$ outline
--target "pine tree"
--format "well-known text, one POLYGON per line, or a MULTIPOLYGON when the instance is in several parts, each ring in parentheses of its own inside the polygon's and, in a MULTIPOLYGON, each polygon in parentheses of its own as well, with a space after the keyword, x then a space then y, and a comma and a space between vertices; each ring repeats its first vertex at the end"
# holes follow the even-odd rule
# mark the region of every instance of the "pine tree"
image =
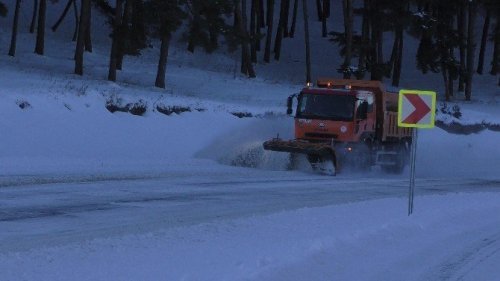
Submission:
POLYGON ((454 50, 460 46, 460 40, 462 40, 460 28, 461 22, 457 27, 454 21, 456 16, 461 14, 460 5, 451 5, 447 2, 426 0, 421 2, 421 10, 414 14, 414 18, 410 32, 413 36, 420 37, 420 44, 417 51, 417 68, 421 70, 424 74, 429 71, 442 74, 446 101, 453 97, 454 81, 459 78, 460 68, 460 64, 455 57, 454 50))
POLYGON ((122 16, 119 35, 117 45, 117 69, 121 70, 123 67, 123 60, 125 55, 130 55, 135 56, 139 55, 142 49, 146 48, 147 44, 147 34, 145 20, 145 13, 144 2, 141 0, 124 0, 125 5, 122 9, 122 16))
POLYGON ((161 88, 166 88, 165 78, 168 56, 168 52, 172 35, 180 26, 186 15, 180 6, 184 3, 180 0, 152 0, 144 3, 145 18, 149 27, 152 29, 152 36, 159 38, 161 42, 160 53, 158 64, 158 68, 156 76, 155 86, 161 88))
POLYGON ((232 42, 234 29, 226 22, 226 18, 234 11, 234 4, 232 0, 194 0, 187 2, 188 20, 188 31, 183 34, 188 43, 188 51, 193 52, 196 47, 202 47, 206 52, 211 53, 219 47, 219 37, 222 36, 232 42))

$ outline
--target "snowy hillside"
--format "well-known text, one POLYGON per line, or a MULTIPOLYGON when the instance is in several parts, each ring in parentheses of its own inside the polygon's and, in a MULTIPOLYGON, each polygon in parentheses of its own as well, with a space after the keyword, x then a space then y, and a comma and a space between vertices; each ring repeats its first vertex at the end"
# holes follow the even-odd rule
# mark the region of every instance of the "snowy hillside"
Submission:
MULTIPOLYGON (((284 114, 286 97, 300 90, 303 72, 302 43, 299 38, 288 44, 281 62, 257 66, 258 77, 250 80, 238 74, 238 54, 219 53, 209 56, 201 52, 188 54, 180 42, 171 50, 167 72, 167 90, 153 88, 158 48, 149 49, 140 57, 127 57, 117 83, 106 82, 109 51, 107 32, 95 32, 94 53, 85 55, 85 73, 83 77, 73 75, 73 43, 66 38, 73 26, 67 22, 57 34, 48 33, 45 57, 33 54, 34 36, 21 29, 16 58, 6 56, 11 18, 0 19, 0 280, 334 280, 496 280, 500 273, 497 266, 500 261, 500 205, 500 135, 498 131, 500 92, 493 82, 497 77, 476 77, 472 102, 464 103, 458 97, 448 108, 458 105, 463 116, 456 118, 438 111, 437 119, 444 123, 472 127, 473 134, 451 134, 439 128, 419 131, 416 169, 417 177, 414 215, 407 216, 408 170, 401 175, 386 175, 376 166, 366 173, 347 172, 334 177, 314 173, 306 164, 298 170, 286 170, 288 155, 263 151, 262 142, 279 134, 282 138, 292 138, 294 119, 284 114), (137 104, 147 109, 142 116, 107 110, 110 103, 124 107, 137 104)), ((329 70, 339 61, 337 50, 314 33, 316 50, 313 54, 314 76, 339 75, 329 70)), ((440 90, 440 75, 428 76, 409 70, 401 87, 440 90)), ((28 6, 21 17, 30 15, 28 6)))

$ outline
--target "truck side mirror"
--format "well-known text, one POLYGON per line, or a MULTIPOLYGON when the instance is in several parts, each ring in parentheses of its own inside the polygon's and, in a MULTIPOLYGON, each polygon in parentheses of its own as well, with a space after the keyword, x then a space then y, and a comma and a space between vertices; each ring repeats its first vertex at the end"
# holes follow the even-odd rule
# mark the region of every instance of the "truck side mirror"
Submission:
POLYGON ((289 115, 291 115, 293 112, 292 105, 293 107, 293 96, 289 96, 287 99, 287 110, 286 114, 289 115))

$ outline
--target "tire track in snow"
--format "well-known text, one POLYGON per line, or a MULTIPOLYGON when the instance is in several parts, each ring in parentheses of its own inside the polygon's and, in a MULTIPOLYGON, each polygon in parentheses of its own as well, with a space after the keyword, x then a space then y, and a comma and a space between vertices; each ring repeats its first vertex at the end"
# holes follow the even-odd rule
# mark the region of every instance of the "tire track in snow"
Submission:
POLYGON ((500 253, 500 233, 495 233, 495 234, 487 236, 472 244, 465 248, 464 251, 459 254, 454 256, 449 260, 439 265, 437 272, 433 273, 431 277, 425 280, 466 280, 467 275, 476 269, 480 265, 496 254, 500 253))

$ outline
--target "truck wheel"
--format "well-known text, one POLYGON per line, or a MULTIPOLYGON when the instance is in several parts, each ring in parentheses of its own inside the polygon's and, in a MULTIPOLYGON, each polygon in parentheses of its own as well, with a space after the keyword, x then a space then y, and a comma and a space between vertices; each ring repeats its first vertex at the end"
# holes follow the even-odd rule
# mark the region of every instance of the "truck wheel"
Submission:
POLYGON ((317 171, 320 164, 321 160, 319 156, 314 154, 308 154, 307 157, 307 159, 310 164, 313 171, 317 171))
POLYGON ((328 175, 336 176, 337 168, 335 156, 334 154, 330 154, 332 155, 327 157, 313 154, 308 154, 307 157, 313 171, 322 173, 328 175))

